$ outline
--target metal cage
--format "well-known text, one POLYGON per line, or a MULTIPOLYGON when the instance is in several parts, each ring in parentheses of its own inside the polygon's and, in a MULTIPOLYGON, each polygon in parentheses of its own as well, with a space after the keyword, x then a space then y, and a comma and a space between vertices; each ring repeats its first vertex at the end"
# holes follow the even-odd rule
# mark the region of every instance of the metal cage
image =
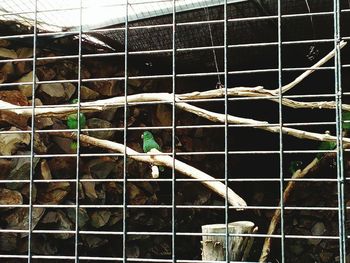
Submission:
POLYGON ((350 162, 348 150, 350 143, 350 77, 350 2, 346 0, 164 0, 1 0, 0 5, 0 223, 0 262, 233 262, 349 262, 349 181, 350 162))

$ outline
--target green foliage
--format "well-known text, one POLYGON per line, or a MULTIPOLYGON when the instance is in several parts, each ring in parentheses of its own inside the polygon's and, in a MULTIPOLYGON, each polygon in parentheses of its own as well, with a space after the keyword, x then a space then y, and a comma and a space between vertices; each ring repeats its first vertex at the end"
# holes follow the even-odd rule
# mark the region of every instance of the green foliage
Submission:
MULTIPOLYGON (((72 114, 68 116, 67 121, 67 125, 69 128, 70 129, 77 129, 78 127, 78 125, 77 114, 72 114)), ((80 113, 80 118, 79 120, 80 124, 80 128, 81 128, 85 127, 86 123, 86 118, 84 114, 82 113, 80 113)))

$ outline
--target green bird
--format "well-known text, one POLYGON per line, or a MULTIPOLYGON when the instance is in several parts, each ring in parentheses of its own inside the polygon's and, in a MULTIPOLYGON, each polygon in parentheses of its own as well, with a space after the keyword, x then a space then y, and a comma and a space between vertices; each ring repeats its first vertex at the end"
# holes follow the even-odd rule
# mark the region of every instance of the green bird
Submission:
MULTIPOLYGON (((161 149, 159 145, 155 140, 151 132, 147 131, 146 131, 142 134, 141 138, 143 139, 143 151, 146 153, 152 150, 153 149, 157 149, 155 150, 161 151, 161 149)), ((162 173, 164 171, 164 167, 160 166, 159 169, 162 173)))
MULTIPOLYGON (((350 129, 350 122, 347 121, 350 121, 350 112, 345 112, 345 110, 342 114, 342 120, 347 122, 343 122, 343 127, 342 125, 343 131, 343 135, 345 136, 349 133, 350 129)), ((322 141, 318 149, 321 150, 333 150, 336 148, 337 144, 335 141, 322 141)), ((324 153, 318 153, 316 157, 319 159, 321 159, 324 153)))
MULTIPOLYGON (((78 127, 78 123, 77 116, 79 115, 75 114, 70 114, 67 118, 67 125, 69 128, 70 129, 77 129, 78 127)), ((80 117, 79 120, 80 124, 80 128, 84 128, 84 127, 86 124, 86 118, 84 114, 82 113, 80 113, 80 117)))

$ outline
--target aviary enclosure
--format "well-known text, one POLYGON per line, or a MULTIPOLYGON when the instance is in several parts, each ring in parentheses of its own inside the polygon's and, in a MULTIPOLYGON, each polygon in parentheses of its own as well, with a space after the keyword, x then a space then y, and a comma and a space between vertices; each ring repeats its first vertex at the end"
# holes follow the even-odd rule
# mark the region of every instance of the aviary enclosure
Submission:
POLYGON ((350 2, 341 0, 102 0, 98 1, 86 0, 1 0, 0 5, 0 235, 0 262, 277 262, 350 262, 349 241, 349 197, 350 89, 350 2))

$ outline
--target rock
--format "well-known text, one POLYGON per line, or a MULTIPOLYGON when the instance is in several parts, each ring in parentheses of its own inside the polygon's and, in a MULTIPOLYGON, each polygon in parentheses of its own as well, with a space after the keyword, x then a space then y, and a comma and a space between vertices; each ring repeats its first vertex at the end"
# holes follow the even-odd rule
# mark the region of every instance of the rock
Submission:
MULTIPOLYGON (((89 217, 87 212, 86 209, 82 208, 79 208, 79 212, 78 219, 79 228, 82 229, 86 224, 89 220, 89 217)), ((74 208, 68 208, 67 211, 67 215, 72 222, 75 222, 76 218, 76 209, 74 208)))
MULTIPOLYGON (((32 235, 32 247, 31 252, 32 250, 33 254, 40 255, 53 255, 57 254, 58 249, 57 246, 57 242, 53 239, 51 235, 46 235, 34 234, 36 235, 32 235)), ((23 253, 27 252, 28 248, 28 239, 24 239, 22 243, 22 250, 19 250, 23 253)))
POLYGON ((111 226, 116 224, 122 220, 123 218, 123 211, 121 210, 116 211, 112 212, 112 213, 108 222, 108 226, 111 226))
MULTIPOLYGON (((37 129, 41 129, 49 127, 53 125, 54 123, 52 119, 53 118, 41 117, 36 117, 35 120, 35 126, 37 129)), ((38 106, 42 106, 43 104, 39 98, 35 98, 35 105, 38 106)), ((32 105, 32 101, 30 101, 30 105, 32 105)))
POLYGON ((130 183, 127 183, 127 188, 128 204, 135 205, 142 205, 146 204, 148 198, 147 197, 143 191, 134 184, 130 183))
POLYGON ((138 246, 134 245, 135 246, 128 246, 126 249, 126 254, 128 258, 139 258, 140 256, 140 248, 138 246))
POLYGON ((322 236, 326 231, 326 230, 325 226, 323 222, 317 222, 312 228, 311 230, 312 234, 312 235, 317 236, 322 236))
POLYGON ((109 240, 99 237, 100 236, 90 235, 82 235, 82 240, 87 247, 91 249, 94 249, 102 246, 109 242, 107 241, 109 240))
POLYGON ((53 177, 62 179, 67 178, 75 178, 76 168, 76 158, 72 157, 54 157, 49 160, 48 163, 53 177))
MULTIPOLYGON (((313 236, 322 236, 326 231, 326 230, 325 226, 323 222, 318 222, 312 227, 311 232, 313 236)), ((313 239, 315 238, 307 240, 309 241, 307 242, 312 245, 317 245, 323 240, 321 239, 313 239)))
MULTIPOLYGON (((67 231, 75 229, 73 224, 64 213, 60 210, 57 211, 50 211, 45 215, 41 221, 41 223, 54 225, 54 230, 58 230, 67 231)), ((67 239, 73 236, 74 236, 74 234, 68 233, 57 233, 53 234, 54 237, 60 239, 67 239)))
POLYGON ((13 50, 12 50, 5 48, 1 47, 0 50, 0 57, 5 58, 13 59, 17 59, 18 58, 17 53, 13 50))
MULTIPOLYGON (((12 213, 4 217, 4 221, 8 224, 7 225, 6 229, 10 229, 25 230, 29 229, 29 209, 27 208, 16 208, 12 213)), ((36 226, 38 222, 39 222, 45 211, 45 208, 38 207, 34 207, 32 210, 32 231, 36 226)), ((28 236, 28 233, 20 233, 19 236, 24 237, 28 236)))
POLYGON ((97 115, 97 119, 98 118, 111 122, 115 121, 115 120, 117 109, 109 109, 98 113, 97 115))
POLYGON ((170 106, 165 104, 158 104, 155 113, 155 115, 152 119, 152 124, 155 126, 171 126, 172 124, 172 110, 170 106))
POLYGON ((48 81, 52 80, 56 77, 56 73, 52 68, 45 66, 40 66, 42 67, 38 67, 36 70, 37 77, 42 81, 48 81))
POLYGON ((69 138, 66 138, 58 136, 52 136, 53 141, 66 153, 72 154, 76 152, 76 150, 71 147, 73 140, 69 138))
POLYGON ((69 182, 51 182, 53 183, 49 183, 46 189, 41 189, 38 193, 38 202, 42 204, 58 204, 62 202, 62 201, 67 195, 70 191, 70 186, 69 182))
POLYGON ((65 95, 65 100, 68 101, 73 95, 76 91, 76 86, 74 84, 70 83, 63 83, 65 95))
POLYGON ((47 136, 47 134, 34 133, 34 151, 39 154, 43 154, 47 153, 48 150, 47 147, 44 142, 44 136, 47 136))
MULTIPOLYGON (((33 85, 31 84, 25 84, 23 85, 18 85, 18 89, 22 92, 23 95, 27 97, 31 97, 32 95, 32 89, 33 85)), ((17 79, 16 83, 22 83, 33 82, 33 71, 30 72, 23 76, 18 80, 17 79)), ((36 81, 38 82, 39 80, 36 76, 36 81)), ((38 85, 36 85, 35 88, 36 90, 38 87, 38 85)))
POLYGON ((288 247, 291 252, 292 253, 297 256, 301 255, 305 250, 306 246, 305 248, 305 242, 298 240, 293 243, 294 244, 289 244, 288 247))
POLYGON ((117 84, 117 81, 115 80, 109 80, 107 81, 94 81, 91 83, 90 88, 101 95, 106 96, 115 96, 119 94, 120 94, 120 89, 117 84))
MULTIPOLYGON (((108 201, 114 204, 118 204, 122 203, 122 199, 123 187, 115 182, 107 182, 105 183, 106 187, 106 194, 108 201)), ((116 215, 116 217, 120 217, 117 215, 116 215)), ((119 214, 118 213, 121 211, 115 213, 119 214)), ((113 213, 112 212, 112 216, 113 218, 113 213)), ((112 221, 114 219, 112 218, 111 218, 112 221)), ((111 223, 110 221, 109 225, 111 223)))
POLYGON ((0 100, 10 103, 14 105, 21 106, 28 106, 30 105, 28 100, 20 91, 12 90, 1 90, 0 93, 0 100))
MULTIPOLYGON (((28 180, 30 175, 31 159, 26 157, 27 158, 13 158, 11 162, 12 162, 12 167, 13 167, 7 179, 12 180, 28 180)), ((6 184, 6 186, 11 189, 16 189, 20 188, 23 184, 24 183, 10 183, 6 184)), ((33 161, 33 166, 34 170, 35 168, 38 163, 40 159, 38 158, 34 158, 33 161)), ((30 154, 29 152, 25 152, 25 154, 30 154)))
MULTIPOLYGON (((31 137, 29 133, 12 133, 8 134, 0 134, 0 151, 1 155, 11 155, 17 152, 18 149, 23 145, 29 145, 30 143, 31 137)), ((8 131, 20 131, 20 130, 14 127, 10 127, 12 128, 8 131)))
POLYGON ((41 162, 40 167, 42 179, 47 180, 53 179, 52 178, 51 171, 46 159, 43 159, 41 162))
POLYGON ((322 263, 332 262, 332 259, 334 259, 334 254, 330 252, 326 251, 322 250, 324 251, 321 251, 319 255, 322 263))
MULTIPOLYGON (((27 128, 28 117, 5 110, 0 110, 0 124, 9 124, 24 130, 27 128)), ((9 90, 11 91, 0 91, 0 100, 2 100, 9 103, 20 106, 26 106, 30 105, 26 97, 19 91, 13 90, 9 90)))
POLYGON ((18 56, 18 58, 29 58, 33 57, 33 50, 32 48, 22 47, 23 48, 19 48, 16 52, 18 56))
POLYGON ((5 39, 1 39, 0 42, 0 47, 7 47, 11 45, 11 42, 10 41, 5 39))
POLYGON ((22 196, 20 192, 7 189, 3 188, 0 188, 0 205, 18 205, 23 204, 23 200, 22 196))
MULTIPOLYGON (((32 61, 19 61, 14 63, 16 66, 17 71, 18 75, 22 75, 32 71, 33 67, 33 65, 32 61)), ((18 58, 24 59, 22 58, 29 58, 33 57, 33 50, 32 48, 28 48, 24 47, 19 49, 16 51, 18 58)))
POLYGON ((86 165, 89 167, 89 170, 93 178, 104 179, 108 177, 108 176, 112 171, 115 167, 115 162, 112 158, 108 157, 99 157, 101 158, 93 159, 86 165))
POLYGON ((1 84, 7 81, 7 74, 3 72, 0 71, 0 84, 1 84))
POLYGON ((0 250, 2 251, 6 251, 8 252, 13 251, 18 248, 17 237, 17 233, 0 233, 0 250))
MULTIPOLYGON (((92 118, 88 120, 87 119, 87 124, 88 128, 111 128, 113 127, 111 123, 107 121, 100 119, 96 118, 92 118)), ((88 132, 90 136, 100 139, 110 140, 114 135, 115 133, 115 131, 111 130, 108 130, 104 131, 90 131, 88 132)))
MULTIPOLYGON (((91 181, 83 181, 81 182, 84 190, 85 195, 91 200, 94 201, 99 198, 98 197, 95 188, 96 183, 91 181)), ((84 179, 92 179, 94 178, 90 175, 85 175, 81 178, 84 179)))
POLYGON ((3 179, 7 178, 12 168, 12 164, 11 160, 5 159, 0 159, 0 178, 3 179))
MULTIPOLYGON (((30 184, 28 183, 26 184, 22 187, 21 192, 22 196, 26 197, 29 201, 30 191, 30 184)), ((32 202, 34 203, 36 202, 37 194, 37 189, 36 184, 32 184, 32 191, 31 189, 32 197, 32 202)))
POLYGON ((65 100, 66 95, 64 86, 60 83, 51 83, 49 84, 41 84, 38 90, 39 90, 40 94, 42 94, 43 98, 43 102, 46 104, 57 104, 65 100))
POLYGON ((0 72, 0 84, 6 82, 10 77, 10 76, 14 74, 15 70, 12 62, 7 62, 1 67, 0 72))
POLYGON ((100 228, 104 226, 108 223, 109 219, 110 219, 111 213, 109 210, 104 210, 100 209, 93 212, 90 217, 90 224, 95 228, 100 228))
POLYGON ((1 69, 1 72, 8 74, 6 75, 11 75, 15 73, 15 70, 12 62, 9 62, 5 63, 1 69))
POLYGON ((81 86, 81 92, 80 90, 81 99, 84 100, 94 100, 98 98, 99 97, 99 93, 85 86, 81 86))

